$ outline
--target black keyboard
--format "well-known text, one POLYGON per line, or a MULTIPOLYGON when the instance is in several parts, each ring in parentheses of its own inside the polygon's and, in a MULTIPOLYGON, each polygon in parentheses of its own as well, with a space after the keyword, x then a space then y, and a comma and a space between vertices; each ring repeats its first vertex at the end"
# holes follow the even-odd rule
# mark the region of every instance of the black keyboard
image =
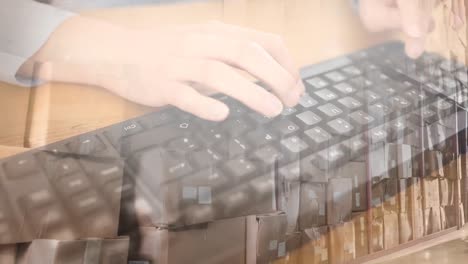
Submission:
POLYGON ((458 154, 457 134, 466 127, 466 110, 468 106, 467 69, 461 65, 428 52, 417 60, 406 58, 401 43, 389 43, 304 68, 301 72, 307 91, 295 108, 287 108, 277 118, 268 118, 254 112, 227 96, 217 96, 231 108, 230 115, 225 121, 218 123, 206 121, 172 107, 2 160, 0 176, 0 243, 12 243, 47 237, 68 239, 93 236, 108 237, 117 235, 118 216, 121 198, 135 199, 139 206, 146 209, 148 223, 161 227, 175 227, 207 222, 219 219, 273 212, 283 207, 281 199, 283 181, 299 181, 325 183, 335 176, 336 170, 350 162, 372 157, 376 162, 370 164, 372 180, 376 182, 388 176, 394 165, 376 161, 389 158, 388 143, 396 143, 395 157, 400 164, 422 156, 422 165, 407 169, 414 176, 422 176, 440 167, 458 154))

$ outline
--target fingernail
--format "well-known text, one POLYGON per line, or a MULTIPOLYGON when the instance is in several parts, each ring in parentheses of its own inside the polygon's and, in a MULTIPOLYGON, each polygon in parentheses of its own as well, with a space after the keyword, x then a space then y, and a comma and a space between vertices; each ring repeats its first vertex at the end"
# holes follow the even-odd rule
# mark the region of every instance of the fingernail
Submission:
POLYGON ((219 121, 223 120, 229 115, 230 109, 226 105, 222 104, 218 105, 213 109, 213 118, 215 121, 219 121))
POLYGON ((276 116, 280 114, 283 110, 283 105, 279 99, 275 98, 271 101, 270 106, 270 110, 271 116, 276 116))
POLYGON ((299 79, 297 86, 297 88, 300 92, 301 96, 304 92, 305 94, 305 87, 301 79, 299 79))

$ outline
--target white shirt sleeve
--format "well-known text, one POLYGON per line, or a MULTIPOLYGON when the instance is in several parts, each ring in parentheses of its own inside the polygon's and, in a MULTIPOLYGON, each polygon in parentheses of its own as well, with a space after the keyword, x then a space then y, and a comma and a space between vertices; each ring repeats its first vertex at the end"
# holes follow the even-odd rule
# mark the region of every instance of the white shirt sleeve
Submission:
POLYGON ((52 32, 65 20, 74 15, 74 13, 51 6, 30 0, 2 0, 0 11, 0 80, 9 83, 24 86, 33 86, 37 84, 34 80, 31 72, 31 77, 26 77, 18 76, 17 72, 22 65, 33 55, 38 51, 47 40, 52 32))

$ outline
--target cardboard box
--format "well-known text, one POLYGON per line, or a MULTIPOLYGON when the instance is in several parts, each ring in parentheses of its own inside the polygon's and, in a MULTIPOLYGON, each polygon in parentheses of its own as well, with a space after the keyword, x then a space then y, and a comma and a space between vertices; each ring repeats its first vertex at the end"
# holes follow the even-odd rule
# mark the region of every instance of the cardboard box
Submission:
POLYGON ((424 235, 428 235, 436 233, 441 231, 442 229, 441 218, 440 211, 440 207, 432 207, 434 208, 429 208, 424 210, 424 235))
POLYGON ((382 217, 384 214, 384 193, 385 191, 383 182, 379 182, 372 185, 372 201, 371 199, 372 209, 371 207, 372 217, 375 218, 382 217))
POLYGON ((356 258, 359 258, 365 256, 369 254, 368 246, 368 213, 366 212, 361 212, 359 213, 353 213, 352 217, 354 225, 355 237, 355 244, 356 258))
POLYGON ((446 206, 453 205, 455 202, 455 194, 456 196, 455 187, 455 182, 451 180, 445 178, 441 178, 440 180, 439 178, 439 187, 440 205, 442 206, 446 206))
POLYGON ((140 227, 138 234, 134 237, 138 237, 138 241, 130 241, 138 245, 130 245, 129 259, 129 263, 143 263, 150 262, 148 263, 166 264, 168 263, 169 243, 168 236, 169 238, 169 231, 166 229, 161 229, 153 227, 140 227))
POLYGON ((42 239, 35 240, 28 244, 22 244, 18 246, 17 259, 17 264, 51 264, 72 263, 95 264, 126 264, 128 260, 129 240, 128 236, 114 239, 92 239, 69 241, 50 240, 42 239))
POLYGON ((403 179, 412 177, 412 149, 410 145, 402 144, 394 144, 390 143, 385 145, 387 149, 386 152, 388 154, 387 158, 388 168, 388 172, 389 178, 398 178, 403 179))
POLYGON ((377 217, 379 218, 374 218, 372 221, 371 231, 372 235, 371 248, 373 253, 378 252, 384 250, 384 221, 383 217, 377 217))
POLYGON ((384 161, 388 161, 386 151, 388 151, 388 149, 386 148, 384 143, 378 143, 374 148, 368 155, 369 163, 369 172, 371 176, 372 182, 373 183, 375 183, 389 177, 388 174, 388 164, 384 161))
POLYGON ((367 177, 367 167, 366 162, 352 161, 353 162, 348 162, 336 170, 333 174, 334 178, 350 178, 352 181, 352 208, 353 212, 359 212, 367 210, 367 186, 368 182, 367 177))
POLYGON ((399 179, 398 182, 398 192, 397 196, 399 207, 399 212, 402 213, 406 213, 411 210, 411 191, 410 187, 411 183, 411 179, 399 179))
POLYGON ((286 257, 283 258, 273 262, 276 264, 296 264, 300 263, 301 242, 302 234, 300 232, 288 235, 287 234, 286 241, 286 257))
POLYGON ((417 209, 412 212, 413 224, 412 223, 413 234, 413 238, 414 240, 422 238, 425 235, 424 230, 425 230, 424 223, 424 210, 422 209, 417 209))
POLYGON ((328 225, 332 225, 344 222, 349 218, 352 212, 352 183, 351 179, 341 178, 342 179, 335 178, 337 179, 330 179, 328 184, 327 195, 327 221, 328 225))
POLYGON ((409 184, 410 182, 409 188, 410 192, 411 200, 410 204, 413 211, 417 209, 422 209, 423 207, 423 197, 422 186, 422 182, 421 178, 416 178, 414 177, 410 179, 409 184))
POLYGON ((398 216, 399 236, 399 243, 402 244, 406 243, 412 240, 413 238, 412 218, 412 214, 408 212, 406 213, 399 213, 398 216))
POLYGON ((329 264, 329 228, 327 227, 320 227, 318 228, 313 228, 302 231, 302 244, 300 252, 300 264, 329 264))
POLYGON ((438 207, 440 206, 439 185, 439 181, 437 178, 429 177, 425 177, 422 179, 423 189, 422 187, 423 193, 423 207, 424 209, 428 209, 434 207, 438 207))
POLYGON ((424 169, 424 156, 422 151, 420 147, 414 147, 413 145, 412 150, 412 177, 423 177, 424 169))
POLYGON ((14 244, 12 245, 0 245, 0 263, 5 264, 17 264, 15 263, 16 251, 16 245, 14 244))
POLYGON ((147 227, 141 228, 141 244, 138 252, 131 252, 130 259, 136 263, 143 261, 160 264, 213 263, 241 264, 248 263, 268 263, 285 257, 287 252, 286 234, 287 220, 285 214, 279 213, 278 214, 241 217, 216 221, 175 230, 171 230, 147 227))
POLYGON ((399 234, 398 229, 399 231, 398 222, 398 214, 396 213, 388 213, 390 214, 385 214, 383 218, 384 226, 384 248, 387 250, 395 247, 399 245, 399 234))
POLYGON ((444 171, 443 166, 442 153, 438 151, 434 150, 425 150, 423 156, 424 154, 424 176, 429 177, 433 177, 437 178, 440 177, 444 177, 444 171))
POLYGON ((464 214, 464 209, 462 204, 459 205, 446 206, 441 209, 441 216, 442 228, 445 229, 458 226, 458 222, 460 222, 463 227, 465 219, 464 214), (456 214, 459 213, 460 215, 456 214))
POLYGON ((447 179, 454 180, 461 179, 461 173, 460 160, 458 159, 451 159, 453 160, 446 161, 444 164, 444 175, 447 179))
POLYGON ((245 245, 247 222, 245 217, 223 220, 201 225, 200 227, 193 227, 189 229, 169 232, 168 245, 168 263, 180 264, 193 262, 195 261, 209 263, 242 263, 245 261, 246 251, 245 245))
POLYGON ((390 179, 386 179, 382 182, 384 189, 384 209, 386 213, 390 213, 398 212, 398 179, 396 178, 388 178, 390 179))
POLYGON ((246 264, 269 263, 286 256, 286 238, 287 220, 286 215, 282 214, 277 215, 273 215, 251 216, 247 217, 247 223, 246 264))
POLYGON ((300 201, 299 224, 299 229, 302 230, 308 229, 314 227, 318 227, 327 225, 326 204, 327 199, 326 190, 326 184, 301 183, 301 197, 300 201))
POLYGON ((284 212, 286 215, 288 224, 287 225, 287 233, 292 234, 298 230, 298 221, 300 213, 301 186, 301 182, 291 181, 284 181, 279 184, 277 204, 278 210, 284 212))
POLYGON ((346 223, 330 226, 330 239, 329 252, 330 264, 337 264, 348 263, 356 258, 355 245, 355 237, 354 222, 344 222, 346 223))

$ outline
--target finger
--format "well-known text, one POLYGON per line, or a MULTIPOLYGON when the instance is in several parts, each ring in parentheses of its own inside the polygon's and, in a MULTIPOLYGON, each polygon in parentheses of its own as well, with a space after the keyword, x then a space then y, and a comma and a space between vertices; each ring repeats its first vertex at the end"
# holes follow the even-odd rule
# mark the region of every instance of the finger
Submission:
POLYGON ((400 10, 401 17, 402 23, 402 28, 405 34, 413 38, 420 38, 425 36, 428 32, 430 27, 430 23, 432 16, 432 12, 436 2, 433 0, 397 0, 397 4, 400 10))
POLYGON ((252 41, 257 43, 263 47, 271 56, 293 76, 298 79, 300 78, 299 71, 285 43, 281 37, 277 35, 263 32, 252 29, 216 22, 211 23, 207 23, 199 25, 196 25, 197 29, 205 33, 215 35, 224 36, 236 39, 242 39, 246 41, 252 41))
POLYGON ((464 1, 462 0, 453 0, 452 5, 452 11, 453 15, 452 22, 452 27, 457 30, 461 28, 462 27, 464 23, 465 15, 464 1))
POLYGON ((294 106, 298 101, 305 88, 301 81, 296 79, 275 60, 272 57, 264 48, 257 43, 211 35, 202 35, 199 34, 190 36, 192 37, 184 42, 188 43, 182 49, 185 55, 194 58, 202 58, 210 60, 217 60, 234 66, 247 72, 269 86, 277 96, 288 106, 294 106))
POLYGON ((383 1, 367 0, 363 0, 360 5, 360 13, 361 19, 364 25, 369 31, 374 32, 378 32, 387 30, 400 29, 401 27, 401 20, 400 11, 389 3, 386 3, 383 1))
POLYGON ((181 83, 174 83, 171 87, 171 93, 166 97, 168 103, 182 110, 193 114, 203 119, 214 121, 219 121, 224 120, 228 116, 229 112, 229 108, 223 103, 210 97, 205 96, 200 94, 193 88, 185 84, 181 83))
POLYGON ((466 14, 466 7, 465 0, 459 0, 459 4, 460 8, 459 6, 461 21, 462 19, 463 24, 465 24, 467 19, 466 14))
POLYGON ((405 41, 405 51, 407 55, 411 58, 415 59, 419 57, 424 53, 425 49, 426 42, 426 38, 417 38, 407 37, 405 41))
POLYGON ((174 76, 180 81, 193 82, 203 85, 209 88, 225 94, 236 99, 254 110, 267 116, 275 116, 282 112, 283 107, 281 102, 277 97, 258 85, 246 79, 232 67, 219 61, 209 60, 193 60, 185 62, 184 67, 175 70, 174 76))

